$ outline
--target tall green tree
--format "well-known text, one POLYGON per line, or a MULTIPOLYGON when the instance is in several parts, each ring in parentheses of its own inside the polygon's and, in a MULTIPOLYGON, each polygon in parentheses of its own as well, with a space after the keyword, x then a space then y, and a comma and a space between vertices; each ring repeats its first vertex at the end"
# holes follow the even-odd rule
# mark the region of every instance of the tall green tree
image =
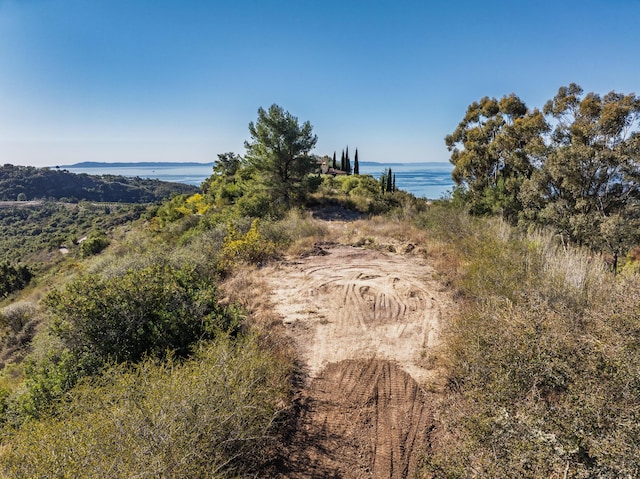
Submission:
POLYGON ((354 164, 353 171, 354 175, 359 175, 359 166, 358 151, 356 147, 354 158, 354 164))
POLYGON ((333 154, 332 163, 332 168, 336 169, 336 153, 334 150, 333 154))
POLYGON ((249 130, 252 140, 245 142, 247 160, 271 195, 273 200, 282 202, 288 206, 292 201, 304 195, 304 181, 308 174, 314 171, 316 166, 313 159, 309 154, 317 142, 317 136, 313 134, 312 127, 308 121, 300 124, 297 118, 274 103, 267 111, 259 107, 257 121, 249 123, 249 130))
POLYGON ((346 171, 346 167, 345 154, 344 150, 342 150, 341 159, 341 163, 340 170, 342 171, 346 171))
POLYGON ((502 212, 505 217, 515 219, 522 207, 518 195, 522 182, 532 174, 535 165, 547 153, 542 134, 549 129, 543 114, 538 110, 529 111, 524 103, 516 95, 512 94, 499 100, 486 97, 468 107, 466 114, 454 132, 445 138, 446 144, 451 154, 450 160, 454 167, 452 178, 475 213, 502 212))
POLYGON ((521 195, 525 205, 525 217, 542 224, 551 225, 568 240, 618 254, 621 245, 631 246, 639 240, 640 222, 640 99, 632 94, 624 95, 612 91, 603 97, 594 93, 584 95, 581 86, 573 84, 560 88, 556 96, 545 105, 544 111, 554 126, 548 137, 549 152, 544 162, 525 184, 521 195))

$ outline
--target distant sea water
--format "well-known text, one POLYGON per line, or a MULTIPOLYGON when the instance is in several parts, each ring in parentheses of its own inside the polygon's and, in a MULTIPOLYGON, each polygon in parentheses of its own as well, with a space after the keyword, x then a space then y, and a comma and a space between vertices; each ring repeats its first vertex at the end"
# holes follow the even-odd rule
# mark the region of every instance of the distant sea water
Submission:
MULTIPOLYGON (((390 167, 396 176, 396 184, 397 188, 411 193, 418 197, 437 199, 447 196, 452 189, 454 184, 451 178, 452 164, 443 162, 401 163, 388 163, 360 162, 360 174, 369 174, 379 179, 385 169, 390 167)), ((60 167, 74 173, 85 173, 91 175, 117 175, 131 177, 149 178, 198 186, 212 174, 213 163, 206 164, 196 163, 82 163, 60 167)))

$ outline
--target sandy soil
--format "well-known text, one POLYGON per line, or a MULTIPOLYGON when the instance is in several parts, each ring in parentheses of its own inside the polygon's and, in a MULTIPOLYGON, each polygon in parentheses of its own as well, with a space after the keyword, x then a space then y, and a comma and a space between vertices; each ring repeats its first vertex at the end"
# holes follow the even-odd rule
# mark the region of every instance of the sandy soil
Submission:
POLYGON ((374 359, 395 361, 418 382, 423 383, 432 377, 433 372, 424 367, 424 357, 428 349, 437 345, 441 314, 440 287, 431 278, 433 270, 418 257, 389 253, 343 245, 323 245, 319 255, 282 263, 264 273, 272 289, 272 299, 289 330, 297 340, 300 356, 312 378, 318 377, 328 364, 350 359, 374 359))
MULTIPOLYGON (((430 353, 439 343, 439 334, 443 313, 451 302, 433 277, 433 270, 420 255, 395 253, 333 243, 324 243, 315 247, 313 256, 286 261, 260 270, 271 291, 271 300, 294 340, 306 376, 297 406, 296 419, 287 445, 289 452, 281 469, 280 478, 406 478, 414 475, 421 449, 427 446, 434 422, 433 415, 436 394, 430 391, 437 389, 438 372, 430 367, 430 353)), ((332 221, 331 228, 342 228, 344 223, 332 221)))

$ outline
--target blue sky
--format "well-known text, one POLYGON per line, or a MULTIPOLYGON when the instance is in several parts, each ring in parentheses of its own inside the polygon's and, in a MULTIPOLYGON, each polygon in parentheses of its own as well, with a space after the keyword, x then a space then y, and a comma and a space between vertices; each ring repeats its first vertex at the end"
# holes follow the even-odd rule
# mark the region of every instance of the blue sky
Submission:
POLYGON ((331 154, 345 147, 358 148, 360 161, 398 162, 449 161, 443 137, 454 130, 470 103, 485 96, 499 97, 514 92, 530 107, 541 107, 563 86, 575 81, 587 91, 639 93, 640 69, 640 0, 471 1, 357 0, 209 0, 0 0, 0 163, 42 166, 90 161, 214 161, 218 152, 243 153, 249 122, 256 120, 258 108, 277 103, 303 121, 310 120, 319 139, 314 153, 331 154))

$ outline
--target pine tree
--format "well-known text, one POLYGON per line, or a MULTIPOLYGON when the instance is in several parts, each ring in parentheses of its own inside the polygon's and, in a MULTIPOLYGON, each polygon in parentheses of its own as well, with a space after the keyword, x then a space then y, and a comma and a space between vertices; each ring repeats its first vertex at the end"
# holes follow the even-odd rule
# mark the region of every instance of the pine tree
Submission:
POLYGON ((354 166, 353 171, 354 175, 359 175, 359 167, 358 152, 357 147, 355 151, 354 162, 354 166))

